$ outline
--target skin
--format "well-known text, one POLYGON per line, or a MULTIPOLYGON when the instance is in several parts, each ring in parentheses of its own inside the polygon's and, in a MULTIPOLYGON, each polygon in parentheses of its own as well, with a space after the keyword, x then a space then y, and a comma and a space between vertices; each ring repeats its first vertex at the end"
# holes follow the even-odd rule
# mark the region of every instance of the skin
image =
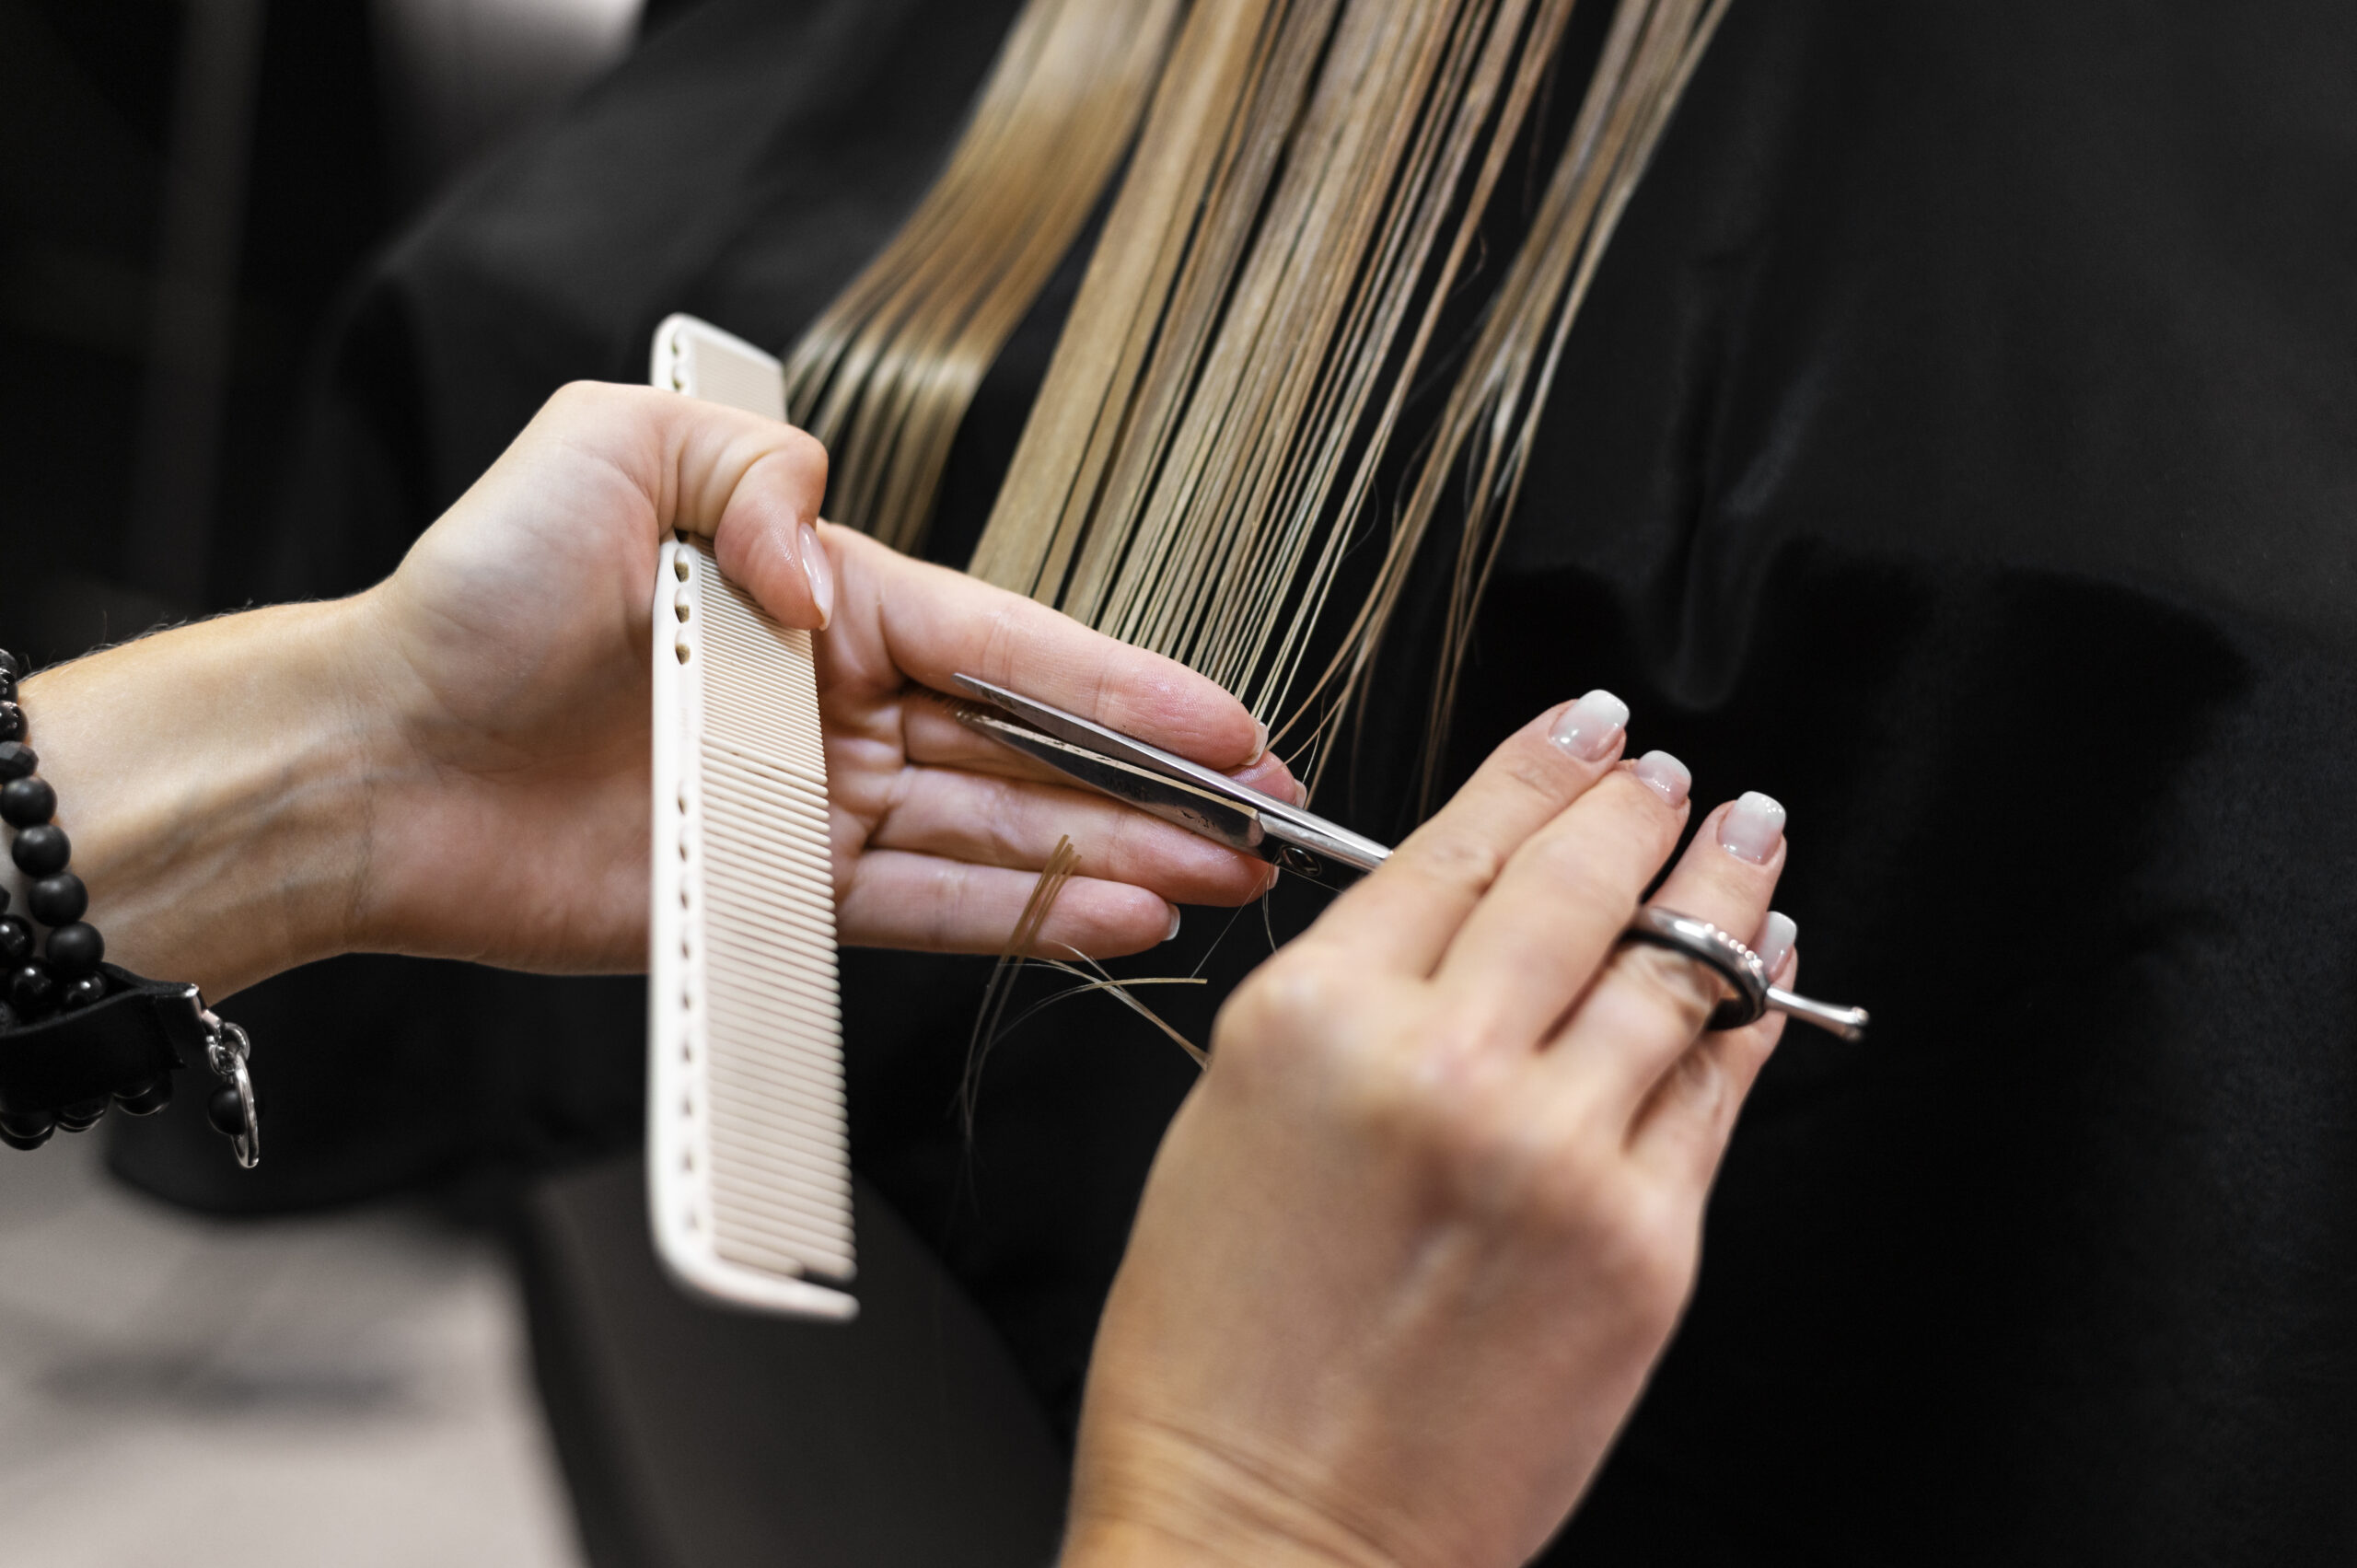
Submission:
POLYGON ((633 970, 645 961, 651 616, 657 552, 673 528, 713 538, 722 565, 786 625, 817 629, 841 933, 845 943, 954 951, 998 951, 1061 833, 1071 833, 1084 857, 1039 944, 1107 957, 1148 948, 1169 935, 1178 902, 1238 904, 1260 895, 1273 874, 1265 865, 1074 789, 959 727, 930 695, 963 669, 1099 719, 1283 796, 1296 788, 1241 704, 1182 665, 1109 639, 1040 606, 818 521, 826 462, 819 444, 787 425, 656 390, 584 384, 563 389, 382 585, 346 600, 269 609, 180 628, 38 675, 21 698, 112 958, 140 972, 194 980, 215 1000, 292 964, 352 950, 421 954, 549 971, 633 970))
MULTIPOLYGON (((1509 740, 1443 812, 1235 993, 1217 1022, 1211 1067, 1168 1129, 1099 1330, 1085 1402, 1066 1565, 1243 1562, 1361 1568, 1505 1568, 1535 1554, 1570 1513, 1643 1387, 1693 1287, 1703 1203, 1740 1104, 1782 1027, 1777 1015, 1744 1030, 1702 1034, 1717 987, 1689 960, 1615 939, 1675 843, 1687 816, 1615 760, 1582 762, 1548 738, 1550 714, 1509 740)), ((1658 893, 1661 903, 1740 932, 1758 929, 1786 854, 1781 838, 1761 865, 1720 848, 1715 811, 1658 893)))
MULTIPOLYGON (((1092 874, 1068 885, 1041 944, 1113 955, 1162 941, 1178 901, 1241 902, 1264 889, 1266 867, 1051 781, 960 728, 927 693, 961 669, 1031 692, 1283 795, 1295 788, 1244 708, 1205 679, 1029 603, 818 522, 824 454, 789 427, 664 393, 585 385, 562 391, 384 585, 346 600, 253 611, 153 636, 29 679, 21 695, 111 956, 140 972, 194 980, 215 999, 285 967, 350 950, 432 954, 546 970, 638 968, 645 944, 650 611, 657 549, 673 528, 712 537, 722 565, 786 624, 817 629, 841 929, 848 942, 995 951, 1060 833, 1073 834, 1092 874)), ((1234 994, 1217 1021, 1212 1065, 1168 1130, 1102 1321, 1086 1391, 1065 1562, 1504 1568, 1533 1554, 1568 1515, 1620 1426, 1692 1291, 1702 1208, 1736 1112, 1782 1023, 1703 1034, 1717 983, 1686 959, 1615 940, 1687 824, 1685 788, 1650 788, 1621 758, 1621 733, 1585 761, 1550 738, 1560 708, 1510 738, 1443 811, 1234 994)), ((1659 890, 1660 902, 1736 931, 1758 930, 1786 855, 1781 837, 1758 865, 1719 847, 1717 811, 1659 890)))

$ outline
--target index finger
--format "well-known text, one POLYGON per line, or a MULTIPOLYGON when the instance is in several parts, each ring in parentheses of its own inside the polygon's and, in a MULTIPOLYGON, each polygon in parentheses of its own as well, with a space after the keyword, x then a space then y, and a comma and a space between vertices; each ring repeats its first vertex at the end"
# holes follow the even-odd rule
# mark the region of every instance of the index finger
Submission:
POLYGON ((1265 749, 1265 730, 1238 701, 1215 683, 1171 658, 1121 643, 1037 602, 955 571, 904 557, 865 536, 826 524, 820 536, 842 577, 838 616, 862 618, 880 633, 877 644, 902 675, 935 691, 955 691, 954 676, 966 673, 1062 708, 1215 769, 1236 770, 1258 762, 1265 749))
MULTIPOLYGON (((711 537, 724 571, 787 626, 829 627, 839 615, 862 614, 867 646, 882 650, 899 673, 880 668, 859 672, 888 690, 905 677, 939 691, 955 691, 954 674, 969 673, 1074 712, 1209 766, 1234 771, 1258 762, 1265 750, 1266 731, 1224 688, 1172 659, 1120 643, 1039 603, 960 573, 903 556, 865 536, 817 518, 828 470, 826 454, 816 439, 788 424, 737 409, 644 389, 575 384, 560 394, 591 415, 620 418, 649 439, 632 448, 633 474, 653 503, 659 524, 711 537), (814 544, 823 559, 806 559, 814 544)), ((851 654, 860 640, 836 637, 830 651, 851 654)))
POLYGON ((1408 839, 1382 866, 1335 901, 1305 939, 1342 943, 1368 960, 1422 977, 1433 973, 1454 935, 1524 842, 1573 804, 1611 769, 1622 751, 1629 709, 1609 692, 1598 691, 1542 714, 1500 746, 1443 809, 1408 839))

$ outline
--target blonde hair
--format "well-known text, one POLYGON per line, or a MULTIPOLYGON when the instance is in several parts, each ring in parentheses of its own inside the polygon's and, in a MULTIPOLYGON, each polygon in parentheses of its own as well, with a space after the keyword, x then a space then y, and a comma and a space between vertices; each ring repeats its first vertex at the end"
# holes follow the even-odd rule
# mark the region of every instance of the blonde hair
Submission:
POLYGON ((1134 643, 1172 655, 1226 685, 1322 770, 1335 726, 1364 701, 1374 659, 1446 503, 1462 499, 1427 738, 1428 760, 1445 730, 1473 617, 1520 489, 1534 427, 1598 260, 1728 0, 1618 0, 1588 87, 1537 209, 1387 515, 1376 487, 1512 155, 1524 139, 1571 19, 1573 0, 1196 0, 1179 23, 1173 0, 1030 0, 942 178, 900 234, 793 351, 789 410, 836 451, 835 514, 905 549, 920 539, 955 429, 989 363, 1081 228, 1134 134, 1129 165, 970 570, 1134 643), (1357 603, 1329 604, 1347 557, 1377 538, 1381 555, 1353 581, 1357 603))

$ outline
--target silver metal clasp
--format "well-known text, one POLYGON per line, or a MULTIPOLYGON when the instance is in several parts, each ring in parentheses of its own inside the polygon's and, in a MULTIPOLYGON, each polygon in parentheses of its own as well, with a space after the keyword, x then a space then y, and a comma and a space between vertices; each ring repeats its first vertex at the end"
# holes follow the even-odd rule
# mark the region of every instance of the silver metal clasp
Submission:
POLYGON ((249 1064, 250 1040, 244 1029, 205 1009, 201 1015, 207 1032, 205 1046, 207 1063, 215 1075, 238 1093, 244 1130, 231 1137, 233 1150, 240 1167, 251 1169, 259 1163, 260 1142, 258 1105, 249 1064))

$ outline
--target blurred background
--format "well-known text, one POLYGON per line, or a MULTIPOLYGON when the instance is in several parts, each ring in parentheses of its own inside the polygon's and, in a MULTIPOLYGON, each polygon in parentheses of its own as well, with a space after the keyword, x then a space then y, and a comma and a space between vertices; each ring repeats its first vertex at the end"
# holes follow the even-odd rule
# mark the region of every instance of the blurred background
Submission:
MULTIPOLYGON (((0 642, 44 665, 163 622, 243 605, 257 597, 310 370, 358 272, 420 211, 535 126, 692 0, 0 0, 0 642)), ((347 1183, 352 1194, 404 1186, 401 1201, 349 1202, 330 1187, 210 1202, 203 1179, 121 1180, 108 1167, 140 1173, 113 1119, 95 1132, 0 1162, 0 1503, 11 1561, 81 1564, 575 1564, 582 1554, 532 1385, 501 1194, 482 1177, 394 1183, 377 1169, 347 1183), (273 1211, 207 1218, 189 1207, 273 1211)), ((307 1002, 296 995, 273 1022, 301 1033, 307 1002)))

